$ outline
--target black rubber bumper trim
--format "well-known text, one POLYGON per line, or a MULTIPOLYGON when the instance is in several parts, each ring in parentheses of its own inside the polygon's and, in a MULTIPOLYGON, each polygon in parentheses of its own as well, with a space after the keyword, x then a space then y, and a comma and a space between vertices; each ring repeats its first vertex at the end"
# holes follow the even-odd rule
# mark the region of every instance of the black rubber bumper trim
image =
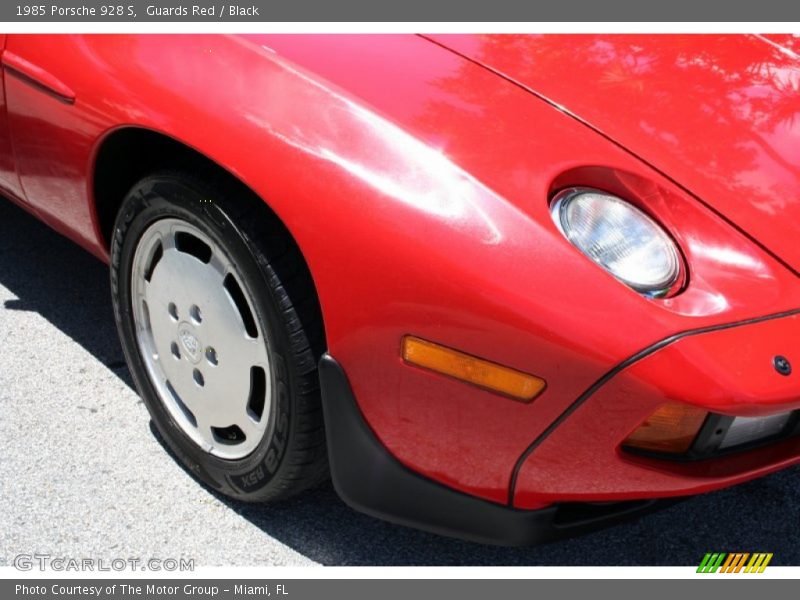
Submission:
POLYGON ((645 500, 601 505, 575 504, 554 505, 540 510, 521 510, 480 499, 447 487, 410 470, 395 459, 377 438, 361 414, 344 371, 335 359, 326 353, 320 360, 319 367, 328 450, 334 487, 341 498, 354 509, 388 521, 447 536, 483 543, 516 546, 540 543, 591 531, 655 509, 671 502, 663 500, 645 500))
POLYGON ((686 337, 739 327, 792 316, 800 314, 800 308, 779 313, 728 323, 716 325, 680 332, 663 339, 640 351, 618 364, 602 376, 586 390, 555 419, 529 446, 518 459, 514 468, 509 489, 509 505, 513 504, 518 476, 522 466, 538 446, 576 410, 598 390, 620 372, 637 362, 647 357, 668 345, 686 337))

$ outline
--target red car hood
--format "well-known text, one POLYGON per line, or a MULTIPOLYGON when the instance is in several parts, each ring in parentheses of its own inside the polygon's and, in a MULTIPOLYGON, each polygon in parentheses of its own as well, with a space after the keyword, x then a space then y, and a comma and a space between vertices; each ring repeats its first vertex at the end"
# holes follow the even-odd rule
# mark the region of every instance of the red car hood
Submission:
POLYGON ((800 39, 784 36, 703 36, 629 35, 593 36, 437 35, 434 40, 494 70, 528 88, 591 125, 667 175, 722 214, 795 270, 800 272, 800 39))

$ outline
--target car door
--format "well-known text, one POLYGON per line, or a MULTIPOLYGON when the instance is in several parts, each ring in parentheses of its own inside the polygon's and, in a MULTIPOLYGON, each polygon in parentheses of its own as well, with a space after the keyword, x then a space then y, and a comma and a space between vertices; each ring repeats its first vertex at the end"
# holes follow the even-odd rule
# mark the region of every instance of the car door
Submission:
MULTIPOLYGON (((6 99, 5 72, 0 79, 0 194, 10 196, 19 201, 24 199, 16 169, 15 160, 10 135, 6 99)), ((0 33, 0 58, 4 54, 8 35, 0 33)))
POLYGON ((29 206, 46 223, 85 247, 91 247, 96 241, 92 212, 88 203, 89 175, 93 147, 103 128, 91 101, 93 74, 81 52, 85 45, 83 36, 73 35, 43 35, 9 34, 2 57, 8 125, 19 180, 29 206))

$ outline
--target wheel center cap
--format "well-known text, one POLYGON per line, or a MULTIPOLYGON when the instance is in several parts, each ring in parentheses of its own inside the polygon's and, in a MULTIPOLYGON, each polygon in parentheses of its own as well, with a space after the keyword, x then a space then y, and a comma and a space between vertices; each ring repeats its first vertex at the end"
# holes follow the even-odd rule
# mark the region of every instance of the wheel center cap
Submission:
POLYGON ((182 346, 188 358, 194 363, 198 362, 202 353, 202 345, 193 328, 189 323, 184 322, 179 325, 178 334, 182 346))

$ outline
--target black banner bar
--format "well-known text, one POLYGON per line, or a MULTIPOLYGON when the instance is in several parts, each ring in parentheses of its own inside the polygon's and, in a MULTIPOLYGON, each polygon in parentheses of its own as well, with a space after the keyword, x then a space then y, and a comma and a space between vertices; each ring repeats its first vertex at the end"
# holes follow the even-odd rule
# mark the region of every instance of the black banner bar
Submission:
POLYGON ((0 22, 221 22, 454 22, 680 22, 763 22, 800 21, 800 3, 783 0, 730 0, 723 2, 704 0, 693 1, 651 2, 639 0, 561 0, 550 2, 523 0, 495 0, 480 2, 473 0, 404 0, 400 2, 373 0, 200 0, 184 2, 172 0, 4 0, 0 5, 0 22))
POLYGON ((561 597, 570 598, 646 598, 650 600, 673 600, 705 593, 731 600, 786 593, 789 598, 797 594, 794 581, 743 576, 699 575, 691 579, 645 580, 435 580, 414 579, 394 580, 313 579, 309 580, 176 580, 172 579, 138 580, 78 580, 74 579, 6 580, 0 582, 0 597, 9 600, 154 600, 158 599, 179 600, 351 600, 415 600, 453 598, 468 600, 551 598, 561 597))

